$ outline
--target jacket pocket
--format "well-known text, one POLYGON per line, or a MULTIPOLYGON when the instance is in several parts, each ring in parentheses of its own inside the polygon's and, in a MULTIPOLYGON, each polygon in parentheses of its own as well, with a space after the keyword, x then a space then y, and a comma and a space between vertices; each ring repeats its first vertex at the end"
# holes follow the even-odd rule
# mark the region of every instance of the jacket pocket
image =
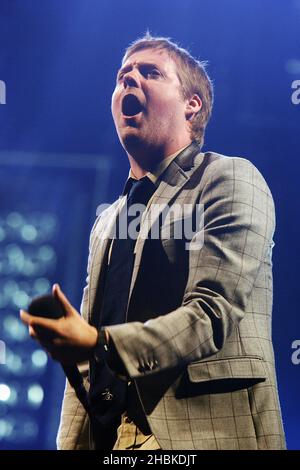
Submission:
POLYGON ((189 364, 187 369, 189 380, 193 383, 197 383, 222 380, 244 380, 265 381, 266 379, 265 361, 260 356, 240 356, 238 357, 231 357, 207 361, 203 361, 189 364))
POLYGON ((176 398, 188 398, 205 395, 225 394, 248 389, 266 380, 267 378, 265 362, 261 357, 253 356, 241 356, 239 357, 228 357, 228 358, 196 362, 189 364, 177 386, 175 393, 176 398))

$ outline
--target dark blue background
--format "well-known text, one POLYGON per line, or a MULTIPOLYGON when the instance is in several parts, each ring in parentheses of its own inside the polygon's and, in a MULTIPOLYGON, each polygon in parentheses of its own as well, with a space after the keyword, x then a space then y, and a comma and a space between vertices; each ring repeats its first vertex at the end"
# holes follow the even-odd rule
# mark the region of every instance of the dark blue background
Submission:
MULTIPOLYGON (((209 61, 209 72, 215 85, 215 108, 207 132, 205 149, 250 159, 264 175, 273 193, 277 214, 274 255, 274 307, 273 334, 281 402, 289 449, 300 449, 298 428, 300 421, 299 382, 300 367, 291 363, 291 343, 300 336, 298 271, 299 181, 300 106, 293 105, 291 99, 293 80, 300 80, 300 0, 121 0, 0 0, 0 79, 6 82, 7 103, 0 106, 0 218, 11 210, 26 211, 37 208, 54 211, 61 222, 59 236, 52 241, 58 252, 57 268, 48 278, 52 281, 59 280, 74 304, 78 307, 84 282, 88 237, 97 203, 113 201, 120 193, 128 171, 128 162, 116 136, 110 112, 110 101, 117 69, 126 46, 149 28, 152 34, 171 37, 197 57, 209 61), (76 233, 77 265, 72 265, 73 251, 61 250, 76 233), (87 166, 85 170, 78 169, 78 161, 87 166), (72 157, 77 164, 72 167, 72 157)), ((34 439, 5 440, 0 438, 0 448, 54 448, 63 383, 63 377, 57 365, 48 363, 47 374, 40 379, 45 391, 43 406, 35 416, 40 430, 34 439)), ((0 408, 0 420, 19 412, 17 404, 0 408)), ((0 382, 13 379, 4 374, 5 365, 0 365, 0 382)))

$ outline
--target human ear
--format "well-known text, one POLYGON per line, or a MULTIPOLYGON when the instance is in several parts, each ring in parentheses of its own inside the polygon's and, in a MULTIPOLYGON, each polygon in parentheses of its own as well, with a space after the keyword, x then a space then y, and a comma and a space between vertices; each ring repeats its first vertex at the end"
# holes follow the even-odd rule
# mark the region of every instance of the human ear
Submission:
POLYGON ((199 95, 195 94, 187 101, 185 113, 187 121, 188 120, 192 120, 195 115, 199 112, 202 107, 202 101, 199 95))

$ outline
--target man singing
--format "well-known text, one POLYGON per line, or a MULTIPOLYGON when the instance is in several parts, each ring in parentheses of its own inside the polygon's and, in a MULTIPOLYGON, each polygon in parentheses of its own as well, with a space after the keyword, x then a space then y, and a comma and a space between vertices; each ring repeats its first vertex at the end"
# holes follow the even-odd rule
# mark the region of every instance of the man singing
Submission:
POLYGON ((118 136, 129 160, 130 170, 122 197, 99 215, 91 231, 87 284, 84 290, 80 317, 56 284, 52 292, 63 304, 66 314, 61 320, 47 320, 21 312, 21 318, 28 325, 31 336, 40 341, 54 359, 71 364, 85 362, 80 369, 89 388, 90 416, 85 412, 68 382, 64 397, 58 439, 58 449, 111 449, 120 450, 285 449, 285 444, 276 381, 271 334, 272 290, 272 253, 275 219, 272 195, 260 172, 247 159, 223 156, 212 152, 201 153, 205 129, 211 114, 213 96, 212 85, 203 64, 168 39, 145 36, 127 49, 118 74, 112 100, 112 113, 118 136), (176 237, 178 225, 196 217, 199 207, 203 208, 203 221, 189 238, 185 232, 176 237), (131 217, 135 204, 142 208, 138 222, 131 217), (147 229, 156 223, 158 236, 153 237, 147 229), (127 237, 120 237, 120 227, 125 224, 127 237), (165 209, 153 209, 167 207, 172 216, 164 218, 165 209), (130 223, 135 223, 135 236, 131 234, 130 223), (188 207, 187 213, 178 209, 188 207))

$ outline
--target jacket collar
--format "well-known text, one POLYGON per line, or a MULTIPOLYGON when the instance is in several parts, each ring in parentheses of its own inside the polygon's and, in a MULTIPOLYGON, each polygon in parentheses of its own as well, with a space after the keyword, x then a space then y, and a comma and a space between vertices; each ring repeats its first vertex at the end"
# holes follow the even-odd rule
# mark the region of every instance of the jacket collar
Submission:
MULTIPOLYGON (((198 144, 194 140, 192 143, 178 152, 171 156, 166 159, 170 161, 168 161, 165 167, 164 165, 158 167, 158 171, 151 174, 150 173, 146 175, 158 188, 159 183, 167 177, 168 179, 168 170, 171 165, 172 168, 175 161, 177 165, 183 172, 187 171, 193 167, 194 156, 200 152, 200 148, 198 144)), ((130 170, 129 176, 123 188, 122 195, 126 195, 130 190, 135 179, 130 170)))

